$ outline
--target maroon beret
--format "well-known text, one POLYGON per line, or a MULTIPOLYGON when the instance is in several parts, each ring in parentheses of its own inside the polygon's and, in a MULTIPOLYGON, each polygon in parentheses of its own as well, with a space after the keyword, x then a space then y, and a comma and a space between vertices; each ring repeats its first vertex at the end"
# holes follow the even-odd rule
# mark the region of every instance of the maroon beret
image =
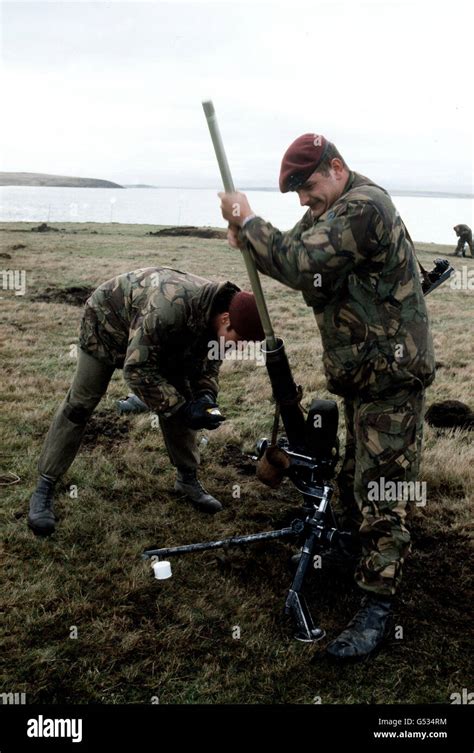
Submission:
POLYGON ((279 181, 280 191, 283 193, 290 191, 294 191, 302 185, 316 169, 324 157, 329 143, 324 136, 313 133, 308 133, 299 137, 292 143, 283 156, 280 173, 279 181))
POLYGON ((230 325, 240 336, 243 340, 252 341, 260 341, 266 338, 263 330, 254 295, 252 293, 241 291, 232 298, 229 309, 230 325))

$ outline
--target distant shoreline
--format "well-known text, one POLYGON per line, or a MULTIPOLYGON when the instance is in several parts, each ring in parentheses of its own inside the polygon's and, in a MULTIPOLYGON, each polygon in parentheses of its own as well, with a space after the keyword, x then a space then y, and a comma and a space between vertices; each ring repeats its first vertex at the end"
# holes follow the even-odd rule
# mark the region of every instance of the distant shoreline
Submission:
MULTIPOLYGON (((386 188, 390 195, 397 196, 404 196, 430 198, 453 198, 474 199, 474 193, 456 192, 428 191, 422 191, 399 189, 392 189, 386 188)), ((222 190, 221 186, 212 187, 184 186, 169 186, 137 184, 137 185, 124 184, 123 188, 133 189, 138 188, 142 189, 177 190, 215 190, 216 192, 222 190)), ((279 189, 270 187, 244 187, 238 189, 245 192, 270 192, 279 193, 279 189)))
POLYGON ((0 172, 0 187, 20 186, 21 187, 62 187, 85 188, 115 188, 122 189, 122 186, 114 182, 100 179, 65 176, 38 173, 18 172, 0 172))
MULTIPOLYGON (((222 186, 180 186, 141 184, 120 184, 105 180, 99 179, 70 177, 35 173, 14 173, 0 172, 0 187, 48 187, 93 188, 144 189, 192 191, 222 191, 222 186)), ((458 191, 438 191, 407 189, 387 188, 388 192, 393 196, 421 198, 474 199, 474 193, 458 191)), ((279 189, 275 187, 261 186, 244 186, 239 189, 246 192, 256 192, 279 193, 279 189)))

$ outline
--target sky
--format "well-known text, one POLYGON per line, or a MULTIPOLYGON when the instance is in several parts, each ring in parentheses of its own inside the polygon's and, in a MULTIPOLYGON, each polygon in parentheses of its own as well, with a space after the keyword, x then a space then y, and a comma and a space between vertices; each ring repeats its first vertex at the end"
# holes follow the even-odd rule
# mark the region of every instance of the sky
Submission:
POLYGON ((305 132, 321 133, 336 144, 349 166, 389 188, 473 192, 472 3, 434 0, 343 2, 195 2, 24 2, 20 1, 0 4, 3 123, 0 169, 108 179, 124 184, 145 183, 162 186, 219 187, 220 179, 200 101, 213 99, 235 184, 240 187, 277 186, 281 159, 290 142, 305 132))

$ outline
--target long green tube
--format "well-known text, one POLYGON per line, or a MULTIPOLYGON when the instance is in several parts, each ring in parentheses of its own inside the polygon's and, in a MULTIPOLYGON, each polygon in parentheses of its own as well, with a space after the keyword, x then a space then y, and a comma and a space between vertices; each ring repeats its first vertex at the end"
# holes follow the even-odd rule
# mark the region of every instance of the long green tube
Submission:
MULTIPOLYGON (((273 350, 277 348, 277 343, 267 307, 257 269, 253 258, 248 248, 242 248, 242 252, 253 293, 255 297, 257 307, 266 339, 266 345, 268 350, 273 350)), ((209 100, 202 103, 219 167, 224 187, 226 193, 234 192, 235 189, 220 133, 213 103, 209 100)))

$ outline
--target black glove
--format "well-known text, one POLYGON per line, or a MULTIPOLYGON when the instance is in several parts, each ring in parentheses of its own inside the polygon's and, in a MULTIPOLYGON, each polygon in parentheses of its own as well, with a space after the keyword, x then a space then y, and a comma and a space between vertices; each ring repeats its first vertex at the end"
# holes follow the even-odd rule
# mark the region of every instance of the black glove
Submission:
POLYGON ((218 428, 220 423, 226 419, 220 412, 214 397, 210 392, 205 395, 186 403, 179 409, 177 413, 188 427, 194 430, 203 429, 213 430, 218 428))

